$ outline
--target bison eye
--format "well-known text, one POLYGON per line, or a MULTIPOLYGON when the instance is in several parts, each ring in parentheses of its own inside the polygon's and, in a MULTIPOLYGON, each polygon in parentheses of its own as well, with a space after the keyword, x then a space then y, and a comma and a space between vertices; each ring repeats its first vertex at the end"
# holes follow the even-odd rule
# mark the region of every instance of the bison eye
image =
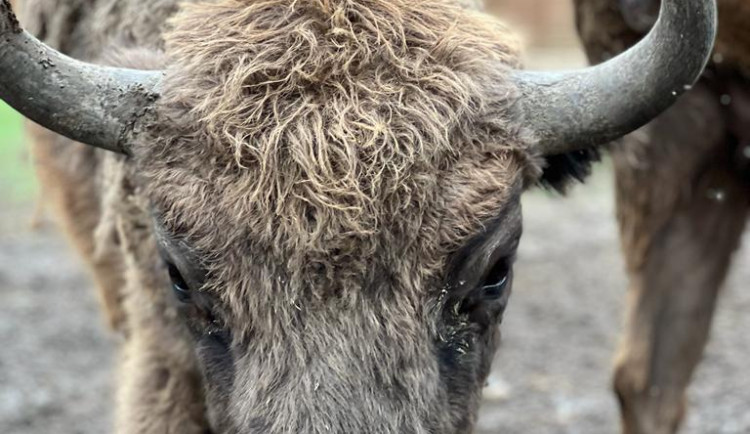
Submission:
POLYGON ((191 296, 189 287, 185 280, 175 265, 171 263, 167 263, 168 268, 168 272, 172 283, 172 288, 174 292, 177 299, 181 302, 186 303, 190 300, 191 296))
POLYGON ((485 297, 492 300, 501 298, 503 296, 509 281, 510 269, 510 261, 505 258, 498 260, 488 272, 484 279, 482 287, 485 297))

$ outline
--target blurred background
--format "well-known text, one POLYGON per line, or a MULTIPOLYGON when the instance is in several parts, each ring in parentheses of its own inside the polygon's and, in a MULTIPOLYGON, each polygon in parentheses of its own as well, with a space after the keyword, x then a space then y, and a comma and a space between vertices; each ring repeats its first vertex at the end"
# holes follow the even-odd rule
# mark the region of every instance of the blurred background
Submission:
MULTIPOLYGON (((514 292, 503 326, 503 343, 487 388, 477 432, 481 434, 510 433, 575 433, 606 434, 618 432, 617 406, 610 390, 610 367, 622 316, 626 280, 619 255, 613 209, 611 172, 605 160, 585 185, 575 187, 566 198, 541 190, 530 191, 524 198, 525 230, 515 274, 514 292)), ((28 154, 23 144, 21 119, 10 109, 0 104, 0 434, 85 433, 111 432, 116 341, 106 330, 86 274, 52 223, 39 198, 28 154)), ((690 394, 690 409, 684 433, 750 433, 750 376, 747 372, 750 323, 750 293, 746 284, 750 279, 750 253, 747 248, 739 252, 719 307, 712 339, 690 394)), ((580 67, 586 62, 577 45, 570 0, 494 0, 490 8, 522 36, 527 66, 540 69, 580 67)))

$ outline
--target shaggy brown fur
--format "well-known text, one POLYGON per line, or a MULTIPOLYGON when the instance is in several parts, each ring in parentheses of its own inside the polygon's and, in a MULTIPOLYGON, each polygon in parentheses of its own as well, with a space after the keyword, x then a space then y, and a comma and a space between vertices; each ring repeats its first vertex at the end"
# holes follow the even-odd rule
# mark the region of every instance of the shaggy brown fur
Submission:
MULTIPOLYGON (((412 288, 398 293, 423 293, 420 282, 446 268, 445 257, 492 218, 509 198, 510 187, 519 180, 518 150, 501 110, 510 91, 502 87, 504 73, 493 68, 491 61, 515 61, 498 28, 478 19, 455 20, 459 10, 447 4, 431 8, 414 2, 411 7, 392 2, 304 2, 290 6, 287 1, 257 2, 243 10, 237 2, 192 6, 176 17, 166 43, 171 57, 160 112, 167 114, 156 139, 136 152, 149 188, 149 196, 170 231, 184 234, 192 245, 220 265, 234 261, 217 259, 228 254, 240 257, 264 251, 265 260, 287 276, 287 298, 309 298, 295 292, 306 286, 321 300, 334 294, 356 305, 363 282, 372 281, 373 255, 390 271, 397 261, 405 272, 393 276, 412 288), (205 198, 212 210, 195 206, 195 198, 205 198), (219 39, 210 33, 224 36, 216 43, 200 45, 198 41, 219 39), (304 283, 313 276, 321 281, 304 283), (214 164, 203 163, 211 155, 214 164), (489 90, 484 83, 496 83, 489 90)), ((254 303, 246 311, 255 315, 278 296, 275 289, 265 298, 253 287, 225 291, 229 303, 254 303)), ((222 283, 243 280, 237 275, 220 277, 222 283)))
POLYGON ((517 67, 517 51, 508 33, 488 18, 447 1, 293 0, 187 2, 175 16, 175 1, 28 0, 24 22, 53 45, 83 59, 141 68, 168 66, 151 138, 136 145, 133 160, 51 141, 36 143, 47 193, 62 198, 61 214, 99 278, 111 316, 124 335, 117 433, 205 432, 324 433, 454 433, 471 431, 483 383, 499 338, 497 328, 508 294, 488 301, 483 294, 481 277, 511 264, 520 231, 519 191, 540 175, 536 158, 522 147, 505 109, 515 96, 501 65, 517 67), (165 260, 181 273, 192 290, 187 303, 179 303, 170 290, 165 260), (113 259, 105 268, 96 264, 97 255, 113 259))
MULTIPOLYGON (((744 153, 750 140, 750 29, 750 2, 743 0, 719 0, 719 32, 713 61, 699 83, 671 109, 651 124, 626 139, 626 146, 615 146, 613 152, 616 174, 618 216, 630 280, 628 324, 619 352, 614 385, 622 407, 624 433, 674 433, 684 414, 684 394, 705 345, 717 295, 745 225, 750 195, 750 166, 744 153)), ((576 0, 579 31, 590 59, 597 63, 623 50, 643 35, 625 23, 648 21, 648 17, 637 17, 638 11, 658 10, 658 0, 630 0, 630 9, 619 10, 620 0, 576 0)))

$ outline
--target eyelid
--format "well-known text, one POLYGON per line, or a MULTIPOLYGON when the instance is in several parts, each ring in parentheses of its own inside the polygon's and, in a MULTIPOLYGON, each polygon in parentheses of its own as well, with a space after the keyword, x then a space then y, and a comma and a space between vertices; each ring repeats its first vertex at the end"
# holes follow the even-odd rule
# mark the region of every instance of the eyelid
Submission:
POLYGON ((185 278, 180 270, 175 264, 169 262, 167 263, 169 275, 172 281, 173 285, 182 290, 189 290, 191 287, 190 283, 185 278))
POLYGON ((522 232, 521 210, 519 205, 504 209, 495 220, 487 224, 488 230, 472 239, 455 255, 453 264, 447 276, 447 285, 451 288, 450 297, 454 299, 464 298, 473 291, 480 289, 492 266, 501 260, 507 261, 508 267, 512 269, 522 232))
POLYGON ((198 254, 182 239, 177 239, 169 234, 157 223, 155 233, 157 240, 157 247, 162 258, 166 261, 174 264, 191 288, 199 288, 203 286, 206 280, 206 272, 198 254))
POLYGON ((509 240, 505 239, 500 240, 496 245, 488 248, 490 252, 489 256, 488 265, 495 261, 499 260, 501 258, 506 257, 514 261, 516 256, 517 249, 520 243, 520 234, 518 234, 509 240))
POLYGON ((189 263, 180 255, 172 253, 173 249, 171 245, 167 243, 159 243, 158 250, 162 259, 167 265, 172 264, 180 274, 190 289, 195 290, 201 288, 205 283, 205 273, 202 267, 197 267, 190 263, 189 263))

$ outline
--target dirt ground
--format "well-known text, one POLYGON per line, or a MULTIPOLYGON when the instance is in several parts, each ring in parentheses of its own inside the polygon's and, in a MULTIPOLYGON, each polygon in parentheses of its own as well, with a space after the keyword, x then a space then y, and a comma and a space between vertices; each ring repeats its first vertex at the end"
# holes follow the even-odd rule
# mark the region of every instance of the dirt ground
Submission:
MULTIPOLYGON (((514 292, 503 327, 504 344, 497 358, 478 426, 478 433, 578 433, 605 434, 618 432, 616 404, 609 390, 611 358, 622 316, 624 280, 612 214, 611 183, 605 166, 588 184, 564 199, 537 190, 524 199, 525 231, 517 265, 514 292)), ((116 341, 104 331, 88 278, 55 230, 47 227, 33 232, 30 228, 31 210, 3 203, 0 195, 0 434, 110 433, 113 403, 112 397, 116 341)), ((750 249, 739 254, 719 308, 711 343, 690 395, 690 411, 684 433, 750 433, 750 378, 746 361, 750 355, 750 294, 747 283, 750 279, 750 249)))

